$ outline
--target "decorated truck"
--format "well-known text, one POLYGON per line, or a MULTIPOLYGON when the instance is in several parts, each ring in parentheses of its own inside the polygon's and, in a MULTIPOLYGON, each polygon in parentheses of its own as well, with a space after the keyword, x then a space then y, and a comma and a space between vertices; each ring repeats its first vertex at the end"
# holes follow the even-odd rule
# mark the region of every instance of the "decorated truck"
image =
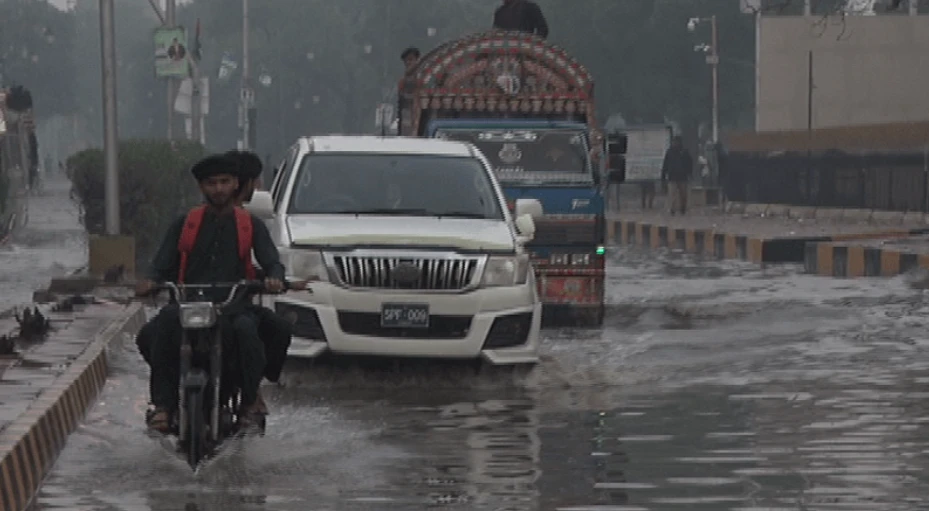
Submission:
POLYGON ((451 40, 427 53, 401 81, 398 97, 398 131, 401 136, 436 137, 470 142, 477 146, 493 165, 512 209, 518 198, 532 198, 541 201, 544 215, 536 220, 536 234, 530 246, 546 324, 601 325, 603 320, 605 299, 605 240, 606 226, 604 192, 606 185, 624 180, 625 135, 603 136, 596 125, 592 75, 564 50, 535 35, 516 32, 492 31, 451 40))
POLYGON ((32 108, 32 98, 28 91, 20 87, 14 87, 10 89, 0 89, 0 244, 6 240, 17 225, 25 223, 29 176, 36 173, 38 167, 37 145, 32 108))

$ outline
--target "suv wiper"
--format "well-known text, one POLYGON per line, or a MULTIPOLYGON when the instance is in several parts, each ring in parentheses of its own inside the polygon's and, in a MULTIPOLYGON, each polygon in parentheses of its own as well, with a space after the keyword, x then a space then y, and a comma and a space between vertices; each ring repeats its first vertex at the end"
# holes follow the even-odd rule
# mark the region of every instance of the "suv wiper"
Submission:
POLYGON ((434 213, 435 216, 440 217, 464 218, 483 219, 487 219, 486 215, 480 213, 457 211, 453 211, 449 212, 434 213))
POLYGON ((335 211, 327 214, 340 214, 363 215, 418 215, 427 216, 431 214, 426 209, 418 208, 419 209, 409 208, 405 209, 401 208, 396 209, 388 208, 380 208, 376 209, 354 210, 335 211))

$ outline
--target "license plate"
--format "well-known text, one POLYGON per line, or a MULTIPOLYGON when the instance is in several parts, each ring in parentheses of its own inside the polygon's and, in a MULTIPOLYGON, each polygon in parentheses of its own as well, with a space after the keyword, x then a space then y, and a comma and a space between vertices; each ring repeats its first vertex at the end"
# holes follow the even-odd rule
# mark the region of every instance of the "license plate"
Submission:
POLYGON ((429 305, 407 304, 382 304, 381 326, 391 328, 428 328, 429 324, 429 305))

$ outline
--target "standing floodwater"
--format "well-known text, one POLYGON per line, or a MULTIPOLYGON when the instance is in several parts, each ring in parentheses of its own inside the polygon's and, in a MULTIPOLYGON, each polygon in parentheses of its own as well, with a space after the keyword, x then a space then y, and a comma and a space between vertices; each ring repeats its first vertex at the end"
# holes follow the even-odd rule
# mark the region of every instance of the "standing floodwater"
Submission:
POLYGON ((623 252, 609 266, 611 308, 605 329, 545 331, 542 362, 527 378, 500 372, 475 375, 472 367, 427 363, 370 369, 289 363, 280 386, 264 389, 272 412, 266 437, 228 443, 227 450, 196 474, 143 431, 148 372, 130 339, 110 353, 111 377, 97 407, 72 437, 38 497, 36 509, 247 510, 419 511, 425 509, 509 511, 645 511, 826 510, 915 511, 929 507, 929 414, 925 405, 929 380, 929 299, 897 279, 848 281, 798 275, 793 267, 762 271, 748 265, 623 252))
POLYGON ((7 244, 0 246, 0 312, 30 302, 34 290, 46 287, 51 278, 69 273, 85 265, 87 258, 86 236, 79 220, 78 206, 69 198, 70 182, 62 176, 49 176, 42 191, 29 199, 28 225, 15 233, 7 244))

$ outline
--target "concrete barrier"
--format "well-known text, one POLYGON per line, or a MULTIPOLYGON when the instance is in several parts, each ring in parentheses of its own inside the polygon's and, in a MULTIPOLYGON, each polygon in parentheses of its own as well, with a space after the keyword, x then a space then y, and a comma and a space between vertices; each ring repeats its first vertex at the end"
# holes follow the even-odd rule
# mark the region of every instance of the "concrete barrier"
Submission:
MULTIPOLYGON (((824 236, 789 236, 765 238, 723 232, 710 229, 697 229, 677 228, 672 225, 662 225, 631 221, 614 220, 607 230, 609 243, 638 246, 648 248, 667 248, 681 250, 688 253, 719 259, 735 259, 759 263, 803 263, 810 267, 810 244, 841 244, 855 240, 897 238, 929 233, 929 228, 915 229, 896 229, 824 236)), ((822 268, 828 268, 827 274, 832 275, 832 264, 821 263, 822 268)), ((897 266, 909 268, 907 258, 897 266)), ((822 261, 822 257, 817 256, 817 261, 822 261)))
POLYGON ((903 252, 898 250, 864 246, 844 243, 821 242, 807 244, 804 265, 806 273, 822 276, 846 278, 865 277, 893 277, 907 272, 918 267, 929 268, 929 255, 903 252))
POLYGON ((809 241, 816 241, 826 239, 821 237, 797 238, 781 238, 767 239, 716 231, 712 229, 691 229, 662 225, 655 225, 630 221, 614 221, 608 232, 615 234, 610 243, 640 246, 648 248, 665 248, 678 249, 690 253, 720 259, 738 259, 757 263, 778 262, 803 262, 804 244, 809 241))
POLYGON ((81 355, 71 363, 66 371, 57 377, 52 385, 41 393, 30 405, 28 409, 0 433, 0 511, 22 511, 29 506, 44 478, 51 469, 66 444, 68 437, 77 427, 105 384, 107 376, 107 348, 110 343, 126 334, 135 334, 145 321, 145 313, 140 303, 131 305, 95 335, 81 355))

